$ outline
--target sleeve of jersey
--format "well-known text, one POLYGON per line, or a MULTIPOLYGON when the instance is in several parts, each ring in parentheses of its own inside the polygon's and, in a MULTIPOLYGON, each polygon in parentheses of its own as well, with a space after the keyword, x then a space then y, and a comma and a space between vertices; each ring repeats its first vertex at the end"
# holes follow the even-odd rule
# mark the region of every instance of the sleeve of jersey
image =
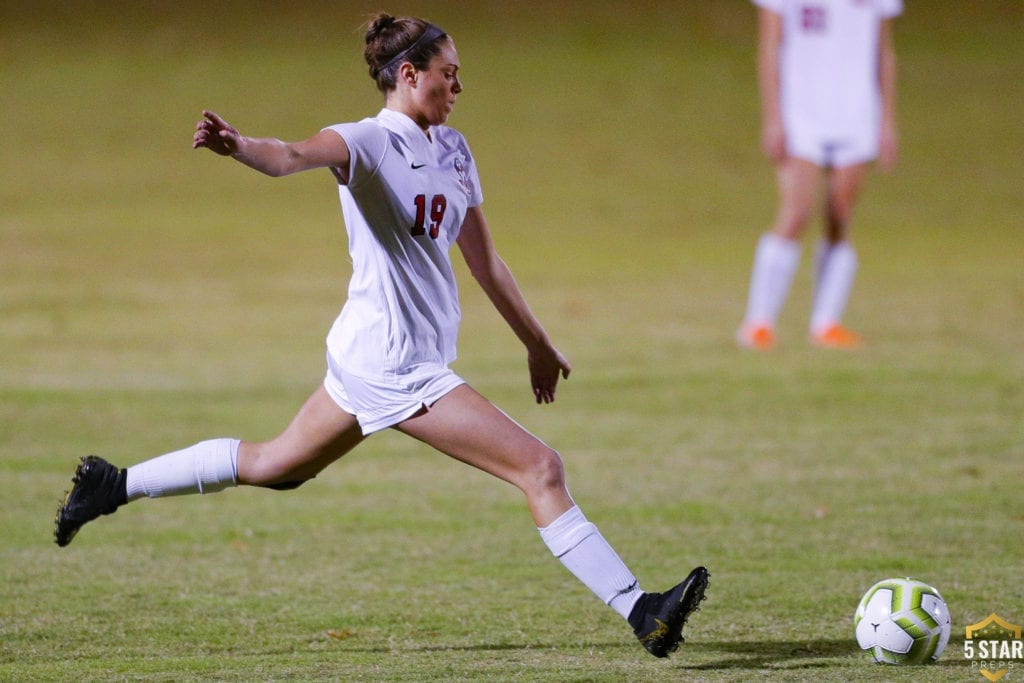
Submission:
POLYGON ((770 10, 778 14, 783 14, 785 0, 750 0, 757 7, 770 10))
POLYGON ((895 17, 901 14, 903 10, 903 4, 902 0, 888 0, 882 3, 881 10, 882 19, 887 19, 895 17))
POLYGON ((362 182, 376 173, 382 162, 387 147, 387 131, 369 118, 359 122, 338 124, 327 127, 323 130, 333 130, 343 138, 349 151, 350 156, 347 186, 356 187, 362 182))
POLYGON ((483 201, 483 196, 481 184, 475 160, 464 138, 462 138, 462 144, 466 154, 469 159, 467 177, 470 187, 468 206, 473 207, 481 205, 483 201))

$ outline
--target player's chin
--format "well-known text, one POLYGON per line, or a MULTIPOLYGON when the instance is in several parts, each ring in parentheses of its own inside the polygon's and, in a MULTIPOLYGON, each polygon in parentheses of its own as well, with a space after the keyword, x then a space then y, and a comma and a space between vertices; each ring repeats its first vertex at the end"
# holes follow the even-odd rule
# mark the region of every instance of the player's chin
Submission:
POLYGON ((432 125, 442 125, 446 123, 454 108, 450 105, 447 105, 438 111, 435 117, 435 121, 432 125))

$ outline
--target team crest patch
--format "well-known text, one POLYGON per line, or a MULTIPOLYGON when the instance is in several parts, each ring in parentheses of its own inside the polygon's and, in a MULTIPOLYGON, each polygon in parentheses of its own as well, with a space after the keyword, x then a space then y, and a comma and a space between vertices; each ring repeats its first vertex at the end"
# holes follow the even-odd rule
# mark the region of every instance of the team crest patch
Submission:
POLYGON ((471 196, 473 191, 473 183, 469 176, 467 166, 466 157, 460 152, 455 156, 454 167, 458 177, 458 182, 463 189, 467 196, 471 196))

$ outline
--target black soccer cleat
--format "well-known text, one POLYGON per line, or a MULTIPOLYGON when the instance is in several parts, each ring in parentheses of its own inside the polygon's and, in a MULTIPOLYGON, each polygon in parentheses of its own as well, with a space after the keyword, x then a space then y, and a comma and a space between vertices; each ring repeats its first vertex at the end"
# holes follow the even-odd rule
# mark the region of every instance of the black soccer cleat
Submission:
POLYGON ((657 657, 663 658, 675 651, 683 640, 682 629, 691 614, 700 609, 699 605, 705 598, 704 593, 708 585, 710 576, 705 567, 696 567, 686 579, 668 591, 661 593, 644 593, 633 607, 629 617, 629 623, 633 626, 636 636, 648 652, 657 657))
POLYGON ((63 503, 57 511, 54 535, 57 545, 63 547, 69 544, 81 527, 88 522, 102 515, 113 513, 119 506, 127 502, 126 481, 126 471, 118 468, 97 456, 92 455, 82 458, 73 477, 72 487, 67 493, 63 503))

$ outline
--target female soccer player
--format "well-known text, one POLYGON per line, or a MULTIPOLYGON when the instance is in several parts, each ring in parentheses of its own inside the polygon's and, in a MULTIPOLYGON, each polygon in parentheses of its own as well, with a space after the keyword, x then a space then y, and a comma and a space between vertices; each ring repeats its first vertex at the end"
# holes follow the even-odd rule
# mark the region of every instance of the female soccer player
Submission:
POLYGON ((824 234, 815 254, 815 286, 810 323, 811 342, 824 347, 851 348, 858 346, 861 339, 841 323, 857 267, 857 256, 849 240, 849 220, 871 160, 878 158, 884 171, 893 167, 898 153, 895 108, 896 69, 892 33, 892 19, 902 11, 902 0, 752 0, 759 8, 758 74, 762 105, 762 148, 776 168, 779 204, 772 228, 760 238, 755 253, 745 317, 736 337, 741 346, 762 350, 774 346, 776 322, 800 260, 800 240, 811 218, 819 179, 824 173, 826 182, 824 234))
POLYGON ((206 110, 194 133, 193 148, 204 147, 274 177, 311 169, 328 168, 337 180, 353 266, 348 299, 327 337, 327 375, 282 434, 266 443, 214 438, 121 470, 94 455, 83 459, 56 520, 55 541, 65 547, 85 523, 138 498, 213 492, 238 484, 289 490, 310 479, 375 432, 390 427, 521 488, 543 541, 573 574, 628 621, 647 651, 665 658, 682 641, 682 627, 703 599, 709 573, 702 567, 695 568, 686 579, 665 593, 642 592, 633 574, 569 496, 559 454, 520 426, 450 370, 461 314, 449 251, 457 243, 471 273, 526 348, 532 389, 538 403, 553 402, 559 377, 567 378, 571 368, 528 307, 510 271, 495 250, 481 206, 482 193, 475 163, 463 135, 444 125, 463 87, 459 76, 460 62, 452 39, 439 27, 423 20, 379 14, 368 27, 364 54, 371 76, 385 97, 385 107, 373 118, 327 127, 301 143, 244 136, 215 113, 206 110))

